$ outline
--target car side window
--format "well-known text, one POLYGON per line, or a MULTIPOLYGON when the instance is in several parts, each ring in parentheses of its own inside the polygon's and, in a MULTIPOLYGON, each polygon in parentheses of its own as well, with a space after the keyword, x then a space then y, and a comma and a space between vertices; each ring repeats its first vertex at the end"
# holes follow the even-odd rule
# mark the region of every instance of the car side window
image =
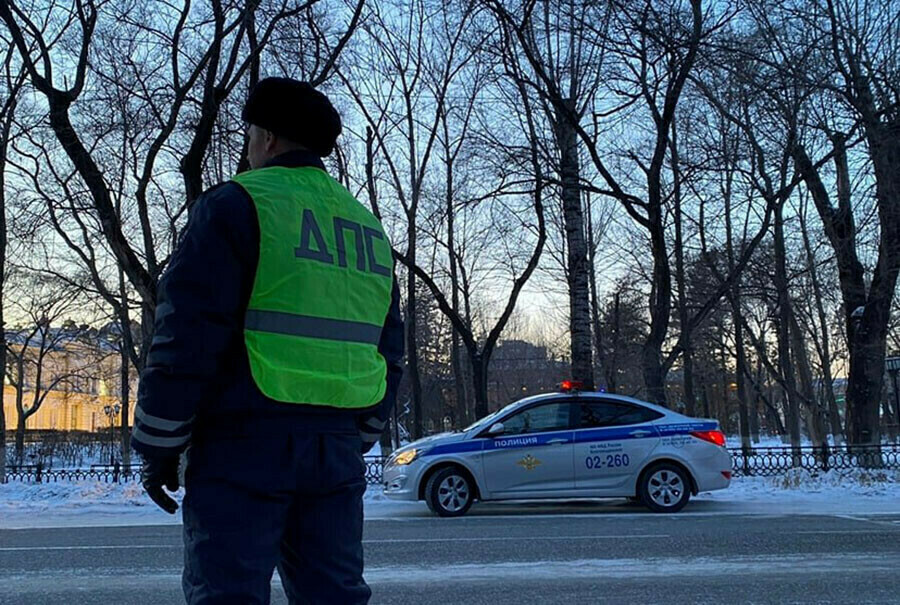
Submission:
POLYGON ((555 402, 528 408, 503 420, 504 435, 546 432, 557 430, 565 430, 571 428, 571 404, 567 402, 555 402))
POLYGON ((581 406, 581 428, 594 428, 637 424, 652 421, 663 416, 660 413, 650 409, 622 402, 606 401, 599 401, 595 402, 584 402, 581 406))

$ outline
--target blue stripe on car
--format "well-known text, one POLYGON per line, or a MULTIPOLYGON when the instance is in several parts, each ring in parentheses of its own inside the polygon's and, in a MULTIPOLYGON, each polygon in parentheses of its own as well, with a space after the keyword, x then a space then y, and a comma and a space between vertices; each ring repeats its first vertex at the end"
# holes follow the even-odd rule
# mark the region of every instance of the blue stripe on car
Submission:
POLYGON ((693 423, 660 424, 654 425, 659 432, 661 436, 665 436, 685 434, 695 431, 707 431, 718 430, 718 426, 716 422, 697 422, 693 423))
POLYGON ((717 430, 717 422, 694 422, 656 425, 637 425, 605 428, 572 430, 520 435, 506 438, 482 439, 469 440, 435 446, 423 455, 427 457, 444 454, 456 454, 484 450, 505 449, 523 447, 538 447, 546 445, 550 441, 574 434, 573 443, 585 443, 622 440, 679 435, 686 435, 694 431, 706 431, 717 430), (640 431, 649 431, 651 434, 641 435, 640 431))
POLYGON ((442 454, 461 453, 481 450, 485 440, 479 439, 458 442, 435 446, 424 454, 422 456, 432 456, 442 454))

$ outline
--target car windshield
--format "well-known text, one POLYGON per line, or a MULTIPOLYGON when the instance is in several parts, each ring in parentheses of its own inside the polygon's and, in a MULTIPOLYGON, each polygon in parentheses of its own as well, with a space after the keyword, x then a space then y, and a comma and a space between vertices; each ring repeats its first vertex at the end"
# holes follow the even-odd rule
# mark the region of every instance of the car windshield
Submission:
POLYGON ((514 402, 478 420, 463 430, 463 432, 467 432, 473 429, 486 425, 490 423, 499 416, 510 409, 516 402, 514 402))

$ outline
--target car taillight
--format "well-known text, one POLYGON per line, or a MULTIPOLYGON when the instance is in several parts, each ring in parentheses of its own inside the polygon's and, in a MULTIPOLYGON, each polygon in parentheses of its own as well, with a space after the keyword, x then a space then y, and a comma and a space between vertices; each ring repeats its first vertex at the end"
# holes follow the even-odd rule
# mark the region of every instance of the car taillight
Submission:
POLYGON ((726 439, 724 433, 717 430, 711 431, 694 431, 689 433, 694 437, 714 444, 721 447, 725 447, 726 443, 726 439))

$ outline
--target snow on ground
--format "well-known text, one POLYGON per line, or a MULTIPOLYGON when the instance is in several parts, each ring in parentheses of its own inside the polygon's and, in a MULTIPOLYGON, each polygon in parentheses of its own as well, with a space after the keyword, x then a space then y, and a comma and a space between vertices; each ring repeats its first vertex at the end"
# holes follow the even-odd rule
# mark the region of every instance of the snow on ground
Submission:
MULTIPOLYGON (((900 471, 833 471, 815 474, 798 469, 777 477, 735 478, 728 490, 699 494, 684 513, 711 514, 807 514, 900 513, 900 471)), ((0 485, 0 529, 73 526, 163 524, 179 524, 181 514, 170 516, 158 509, 144 494, 139 483, 112 484, 95 481, 74 481, 38 484, 15 482, 0 485)), ((366 518, 375 519, 421 517, 429 514, 423 503, 394 502, 385 498, 378 486, 372 486, 365 495, 366 518)), ((642 513, 642 509, 633 506, 623 507, 621 501, 597 501, 596 513, 642 513)), ((521 503, 480 504, 473 511, 489 506, 493 514, 507 510, 514 514, 522 514, 521 503)), ((528 512, 541 513, 541 509, 529 505, 528 512)), ((574 510, 585 512, 583 507, 574 510)))
MULTIPOLYGON (((848 513, 900 513, 900 471, 855 469, 814 473, 803 469, 792 469, 784 474, 772 477, 740 477, 733 480, 730 489, 699 494, 695 501, 722 504, 733 504, 736 508, 750 511, 787 513, 791 512, 848 513)), ((723 510, 720 505, 715 510, 723 510)))
MULTIPOLYGON (((140 484, 136 482, 118 484, 89 480, 35 484, 15 481, 0 485, 0 529, 73 526, 165 524, 180 524, 181 514, 169 515, 157 508, 144 493, 140 484)), ((421 512, 426 510, 424 504, 395 502, 387 500, 376 485, 368 490, 365 498, 367 515, 382 517, 404 512, 421 512)), ((183 497, 183 489, 174 496, 179 503, 183 497)))

